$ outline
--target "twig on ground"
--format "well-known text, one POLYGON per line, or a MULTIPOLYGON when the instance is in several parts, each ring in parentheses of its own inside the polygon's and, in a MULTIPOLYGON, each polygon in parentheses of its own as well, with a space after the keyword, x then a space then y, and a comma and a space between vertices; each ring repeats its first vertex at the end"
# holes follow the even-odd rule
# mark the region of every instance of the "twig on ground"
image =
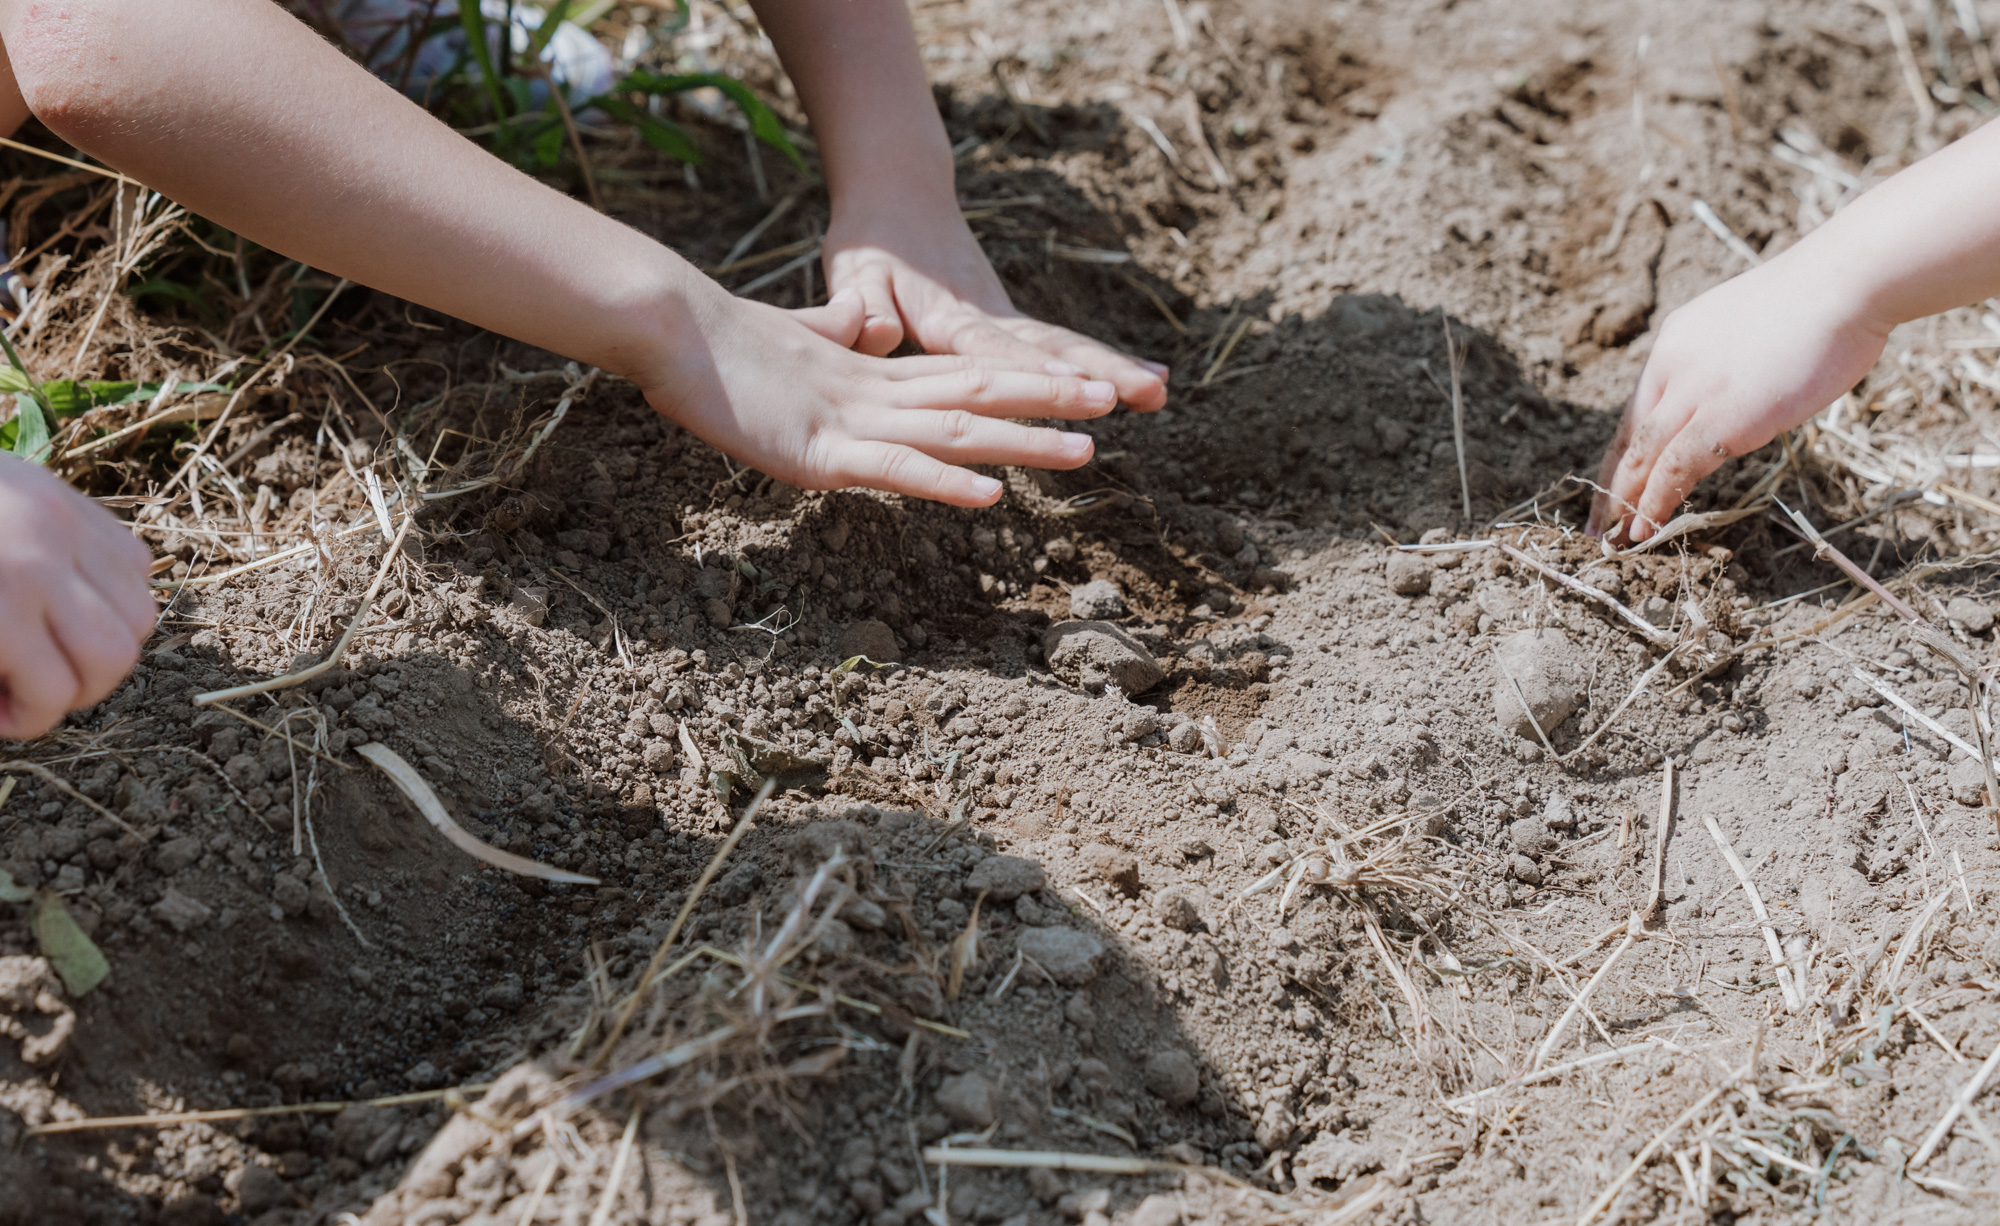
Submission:
POLYGON ((1530 1065, 1530 1072, 1539 1071, 1553 1052, 1560 1044, 1570 1024, 1578 1013, 1587 1007, 1588 1000, 1618 961, 1636 942, 1643 933, 1643 918, 1636 912, 1629 917, 1625 937, 1578 994, 1552 1028, 1530 1065))
POLYGON ((1713 816, 1704 814, 1703 822, 1740 884, 1762 929, 1784 1001, 1789 1012, 1798 1012, 1804 1005, 1802 985, 1795 986, 1791 969, 1783 948, 1760 895, 1746 868, 1713 816))
POLYGON ((1917 1167, 1926 1163, 1943 1142, 1960 1116, 1966 1111, 1983 1090, 1987 1082, 2000 1067, 2000 1044, 1994 1050, 1974 1074, 1957 1093, 1942 1118, 1934 1125, 1908 1163, 1909 1167, 1917 1167))
POLYGON ((1578 594, 1605 604, 1648 639, 1662 646, 1676 646, 1675 636, 1646 620, 1621 602, 1600 589, 1576 579, 1537 560, 1506 542, 1496 542, 1499 548, 1510 557, 1528 566, 1578 594))
POLYGON ((603 1193, 590 1221, 590 1226, 606 1226, 617 1203, 630 1157, 642 1109, 635 1104, 631 1111, 614 1155, 603 1193))
POLYGON ((509 872, 565 884, 597 885, 600 879, 555 868, 496 848, 478 839, 452 819, 427 781, 398 753, 378 741, 355 747, 356 753, 373 764, 389 777, 419 811, 422 816, 450 842, 478 860, 509 872))
POLYGON ((1610 1205, 1625 1186, 1646 1164, 1670 1136, 1674 1134, 1722 1097, 1735 1084, 1733 1082, 1712 1089, 1687 1108, 1649 1141, 1626 1167, 1585 1211, 1578 1220, 1577 1226, 1590 1226, 1610 1205))
POLYGON ((24 760, 0 761, 0 773, 26 772, 34 774, 127 832, 137 835, 142 833, 103 805, 85 795, 40 764, 24 760))
POLYGON ((1569 761, 1579 756, 1616 722, 1618 718, 1645 690, 1648 684, 1670 663, 1686 644, 1679 644, 1667 652, 1642 675, 1625 697, 1601 723, 1582 742, 1563 757, 1562 761, 1569 761))
POLYGON ((1461 487, 1462 513, 1465 524, 1473 523, 1473 512, 1469 489, 1469 482, 1465 440, 1462 372, 1468 347, 1457 342, 1452 333, 1449 317, 1440 310, 1450 381, 1450 394, 1457 465, 1461 487))
POLYGON ((30 1137, 42 1135, 133 1127, 169 1127, 189 1123, 211 1123, 296 1114, 336 1114, 354 1106, 389 1107, 435 1101, 457 1095, 482 1094, 491 1088, 491 1083, 475 1083, 462 1086, 362 1100, 319 1101, 306 1103, 141 1115, 86 1118, 56 1121, 30 1127, 22 1135, 30 1137))
POLYGON ((1660 812, 1656 836, 1649 901, 1642 914, 1643 921, 1649 925, 1658 921, 1663 902, 1666 849, 1674 813, 1674 761, 1669 757, 1664 760, 1660 812))

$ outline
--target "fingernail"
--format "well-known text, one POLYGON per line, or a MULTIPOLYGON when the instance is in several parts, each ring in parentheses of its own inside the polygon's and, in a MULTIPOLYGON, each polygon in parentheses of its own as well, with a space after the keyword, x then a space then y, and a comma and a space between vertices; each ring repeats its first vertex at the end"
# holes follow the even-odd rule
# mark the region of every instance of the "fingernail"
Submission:
POLYGON ((1002 491, 1002 486, 999 481, 983 476, 975 476, 972 482, 972 491, 976 497, 990 500, 998 497, 1002 491))
POLYGON ((1139 364, 1153 374, 1163 380, 1167 379, 1170 372, 1167 366, 1156 362, 1140 359, 1139 364))
POLYGON ((1087 402, 1098 404, 1111 404, 1116 402, 1116 389, 1111 382, 1100 380, 1090 380, 1083 384, 1083 399, 1087 402))
POLYGON ((1066 433, 1062 435, 1062 446, 1065 453, 1074 456, 1086 456, 1090 454, 1094 445, 1094 441, 1090 436, 1079 433, 1066 433))
POLYGON ((1073 377, 1083 375, 1083 369, 1063 361, 1051 360, 1045 364, 1044 369, 1047 374, 1058 377, 1073 377))

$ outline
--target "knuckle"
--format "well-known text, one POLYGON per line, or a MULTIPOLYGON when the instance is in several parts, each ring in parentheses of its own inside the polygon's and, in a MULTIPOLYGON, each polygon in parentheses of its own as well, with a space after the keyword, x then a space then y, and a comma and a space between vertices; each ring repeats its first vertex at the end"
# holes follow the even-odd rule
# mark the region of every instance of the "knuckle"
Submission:
POLYGON ((953 444, 963 444, 971 439, 977 427, 977 418, 972 414, 964 410, 951 410, 944 413, 940 425, 944 441, 953 444))

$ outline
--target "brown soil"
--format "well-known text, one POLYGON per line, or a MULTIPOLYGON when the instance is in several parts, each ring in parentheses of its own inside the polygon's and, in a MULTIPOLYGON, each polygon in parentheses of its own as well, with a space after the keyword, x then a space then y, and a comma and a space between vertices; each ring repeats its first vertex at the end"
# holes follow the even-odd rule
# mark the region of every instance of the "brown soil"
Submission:
MULTIPOLYGON (((1781 128, 1803 125, 1847 167, 1906 157, 1920 139, 1885 28, 1864 6, 1598 3, 964 2, 918 10, 933 73, 984 236, 1023 308, 1174 363, 1171 406, 1098 424, 1099 460, 1076 474, 1016 474, 1000 507, 975 514, 863 493, 808 495, 735 468, 612 384, 597 384, 510 493, 439 504, 346 667, 245 713, 328 721, 311 822, 325 869, 294 849, 295 753, 191 696, 279 672, 331 643, 383 561, 381 541, 182 593, 130 684, 34 753, 138 833, 28 777, 0 811, 0 865, 62 891, 115 967, 57 1060, 30 1067, 0 1044, 0 1222, 581 1223, 599 1207, 628 1119, 638 1132, 607 1222, 1112 1222, 1573 1220, 1678 1113, 1756 1062, 1721 1102, 1641 1170, 1606 1220, 1976 1220, 1998 1170, 1969 1125, 1915 1174, 1903 1162, 1995 1043, 1994 839, 1961 756, 1854 678, 1857 662, 1968 736, 1959 677, 1875 612, 1822 628, 1839 591, 1771 607, 1838 578, 1764 515, 1609 564, 1574 532, 1589 474, 1662 313, 1741 266, 1693 214, 1698 199, 1767 253, 1797 237, 1802 172, 1769 154, 1781 128), (1394 562, 1382 538, 1463 537, 1445 329, 1462 339, 1468 483, 1477 526, 1510 517, 1509 541, 1668 624, 1686 656, 1580 755, 1563 762, 1495 718, 1515 698, 1490 649, 1523 628, 1556 640, 1542 665, 1579 679, 1581 709, 1545 730, 1559 755, 1581 746, 1662 652, 1628 624, 1494 551, 1394 562), (766 805, 703 896, 679 945, 756 957, 831 860, 842 920, 822 902, 786 983, 701 959, 653 988, 616 1050, 594 1065, 610 1021, 748 798, 719 799, 707 772, 737 734, 825 758, 831 778, 766 805), (1164 670, 1144 693, 1105 693, 1049 671, 1042 635, 1091 579, 1118 586, 1124 627, 1164 670), (1450 1107, 1521 1072, 1648 897, 1663 759, 1683 766, 1660 923, 1606 975, 1548 1063, 1633 1044, 1627 1059, 1450 1107), (346 748, 375 738, 416 764, 481 839, 604 882, 565 887, 478 869, 346 748), (28 1127, 81 1117, 365 1098, 500 1081, 485 1098, 24 1138, 28 1127), (952 1143, 1149 1157, 1194 1167, 1139 1176, 927 1167, 920 1150, 952 1143), (733 1023, 751 1035, 542 1128, 508 1129, 558 1094, 733 1023), (1275 869, 1353 845, 1409 857, 1401 882, 1244 892, 1275 869), (1807 1000, 1784 1008, 1759 925, 1703 821, 1714 819, 1760 888, 1807 1000), (893 668, 832 671, 855 651, 892 653, 893 668), (979 934, 955 991, 953 948, 979 934), (1714 1175, 1696 1203, 1705 1128, 1714 1175)), ((545 415, 564 383, 499 377, 547 359, 454 331, 372 386, 408 438, 545 415)), ((762 213, 745 173, 721 164, 704 183, 613 196, 633 220, 711 262, 762 213)), ((1855 534, 1879 568, 1967 548, 1963 516, 1919 502, 1855 534)), ((258 477, 298 508, 334 465, 309 437, 269 444, 258 477)), ((1823 526, 1853 514, 1860 487, 1814 467, 1808 503, 1823 526)), ((1725 469, 1701 505, 1729 507, 1770 468, 1775 450, 1725 469)), ((1922 589, 1927 616, 1992 578, 1966 567, 1922 589)), ((32 952, 25 908, 0 907, 0 955, 32 952)))

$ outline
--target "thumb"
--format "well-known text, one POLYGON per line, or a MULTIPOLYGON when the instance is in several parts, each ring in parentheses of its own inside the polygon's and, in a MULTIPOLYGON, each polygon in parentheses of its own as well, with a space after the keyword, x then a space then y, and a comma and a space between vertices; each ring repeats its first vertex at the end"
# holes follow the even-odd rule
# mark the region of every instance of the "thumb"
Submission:
POLYGON ((853 289, 841 289, 821 306, 796 309, 790 312, 795 319, 816 333, 844 348, 852 348, 860 337, 865 321, 863 297, 853 289))

